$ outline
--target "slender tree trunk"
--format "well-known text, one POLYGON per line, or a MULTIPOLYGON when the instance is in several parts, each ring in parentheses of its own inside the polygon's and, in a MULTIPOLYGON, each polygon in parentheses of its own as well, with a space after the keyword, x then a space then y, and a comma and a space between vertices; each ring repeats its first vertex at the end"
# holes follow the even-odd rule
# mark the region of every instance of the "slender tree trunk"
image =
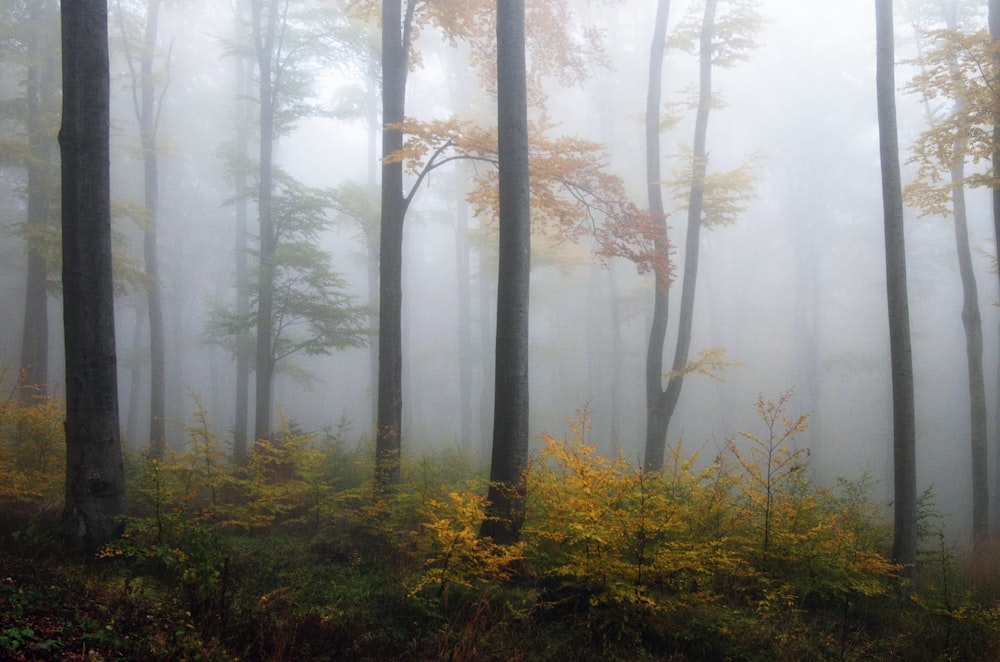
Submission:
POLYGON ((498 276, 494 428, 487 516, 480 533, 500 544, 509 544, 518 541, 524 516, 525 487, 523 477, 527 465, 529 441, 528 339, 530 266, 530 227, 529 170, 524 10, 524 0, 506 0, 497 3, 498 154, 499 172, 499 267, 498 276))
MULTIPOLYGON (((249 133, 252 120, 250 109, 245 99, 250 95, 252 83, 246 60, 241 56, 237 56, 235 73, 237 89, 236 144, 238 163, 235 172, 235 277, 236 315, 243 320, 250 312, 250 287, 247 178, 242 164, 249 152, 249 133)), ((234 459, 237 465, 242 465, 248 457, 249 391, 253 352, 253 342, 249 333, 240 333, 236 340, 236 383, 234 425, 234 459)), ((242 33, 245 17, 245 0, 236 0, 235 33, 238 39, 242 33)))
MULTIPOLYGON (((376 489, 381 492, 390 489, 400 481, 400 469, 402 406, 402 264, 403 222, 406 210, 406 201, 403 196, 403 180, 402 163, 383 161, 382 170, 379 295, 379 338, 378 347, 379 369, 376 433, 376 489)), ((385 0, 382 4, 383 127, 382 150, 383 158, 403 148, 402 133, 391 125, 404 121, 405 93, 408 63, 409 33, 414 5, 412 0, 406 2, 406 18, 404 23, 401 0, 385 0)))
POLYGON ((474 449, 472 425, 472 399, 473 365, 471 315, 472 296, 470 278, 470 252, 468 244, 468 205, 464 198, 458 202, 456 213, 457 223, 455 235, 456 243, 457 294, 458 300, 458 369, 460 404, 460 443, 467 449, 474 449))
POLYGON ((494 396, 495 362, 488 360, 495 355, 495 333, 491 333, 491 329, 495 329, 494 320, 495 303, 490 282, 485 273, 486 266, 482 248, 479 251, 478 288, 479 318, 480 372, 479 407, 479 450, 485 454, 490 452, 490 437, 493 425, 493 412, 492 407, 494 396))
POLYGON ((903 567, 903 578, 913 578, 915 574, 916 552, 916 494, 915 411, 911 343, 910 338, 903 213, 895 98, 893 9, 892 0, 876 0, 877 68, 876 72, 885 235, 887 290, 893 411, 894 522, 893 561, 903 567))
MULTIPOLYGON (((963 291, 962 322, 965 331, 970 414, 970 437, 972 472, 972 519, 974 544, 978 545, 986 540, 989 534, 989 497, 987 408, 986 404, 982 324, 977 285, 968 230, 967 213, 964 183, 965 175, 966 140, 960 137, 953 146, 952 167, 950 173, 956 248, 963 291)), ((954 114, 963 113, 966 103, 963 77, 954 60, 951 67, 951 76, 956 86, 957 96, 954 114)), ((949 30, 957 29, 957 5, 953 3, 947 9, 946 24, 949 30)))
POLYGON ((48 131, 48 122, 52 119, 57 70, 57 52, 52 31, 57 21, 57 9, 51 0, 33 2, 30 7, 30 34, 28 38, 28 62, 26 86, 28 151, 30 155, 27 168, 27 215, 26 222, 28 243, 24 321, 22 335, 19 387, 19 397, 25 401, 47 394, 49 325, 48 318, 48 264, 40 247, 41 235, 48 231, 52 222, 51 197, 54 183, 53 144, 48 131))
POLYGON ((622 371, 624 355, 621 329, 622 325, 621 304, 614 263, 610 263, 608 269, 608 285, 610 304, 612 345, 611 349, 612 379, 610 386, 610 406, 611 410, 610 435, 612 447, 616 449, 621 447, 622 439, 621 413, 622 393, 622 371))
POLYGON ((271 408, 274 364, 272 342, 273 288, 272 260, 276 246, 272 215, 274 128, 275 100, 272 65, 279 11, 279 1, 254 0, 254 33, 259 79, 259 123, 260 139, 258 187, 259 260, 255 366, 256 370, 255 399, 255 439, 269 439, 271 432, 271 408))
POLYGON ((119 428, 112 273, 110 196, 108 14, 106 0, 77 0, 62 4, 61 15, 63 90, 62 126, 59 135, 62 160, 62 267, 66 370, 66 442, 67 454, 66 497, 62 520, 64 534, 91 549, 119 535, 125 507, 124 473, 119 428))
MULTIPOLYGON (((367 187, 372 196, 378 195, 379 183, 377 178, 378 156, 377 147, 378 139, 379 97, 378 82, 373 72, 366 80, 367 125, 368 129, 367 154, 367 187)), ((369 319, 370 328, 378 335, 379 326, 378 308, 379 302, 379 243, 377 230, 364 227, 367 275, 367 297, 370 310, 369 319)), ((373 426, 378 417, 379 343, 376 335, 369 344, 369 363, 371 414, 368 424, 373 426)))
POLYGON ((712 99, 712 68, 714 29, 717 0, 706 0, 700 39, 700 64, 699 101, 696 118, 692 167, 693 173, 689 199, 682 288, 677 337, 671 376, 664 394, 664 405, 667 429, 677 406, 684 379, 683 371, 687 364, 690 350, 697 279, 699 269, 701 220, 704 198, 704 186, 708 157, 706 144, 708 122, 712 99))
POLYGON ((966 349, 970 403, 970 434, 972 469, 973 517, 973 539, 978 545, 989 536, 989 509, 987 415, 983 358, 983 337, 981 316, 978 299, 978 290, 974 271, 968 231, 964 188, 961 183, 964 178, 964 165, 960 162, 952 171, 955 238, 963 290, 962 320, 966 339, 966 349))
MULTIPOLYGON (((992 211, 994 227, 995 253, 1000 260, 1000 94, 994 92, 1000 88, 1000 0, 988 0, 988 24, 993 50, 994 67, 992 87, 994 91, 993 102, 993 124, 992 143, 993 148, 992 163, 992 211)), ((997 424, 995 432, 995 458, 997 478, 1000 482, 1000 388, 998 386, 996 408, 997 424)), ((1000 506, 995 510, 994 535, 1000 536, 1000 506)), ((1000 362, 998 362, 998 375, 1000 375, 1000 362)), ((997 485, 998 493, 1000 493, 1000 485, 997 485)), ((997 383, 1000 384, 1000 376, 997 383)))
POLYGON ((654 243, 658 261, 655 266, 654 303, 645 368, 646 411, 647 415, 644 466, 645 471, 656 471, 661 468, 665 449, 668 418, 665 411, 665 398, 662 385, 663 369, 663 354, 669 315, 670 263, 668 233, 662 195, 660 132, 660 115, 662 95, 662 74, 666 33, 669 16, 670 0, 659 0, 650 52, 645 122, 647 193, 650 214, 659 231, 654 243))
POLYGON ((147 5, 145 32, 140 64, 139 86, 140 90, 137 108, 143 154, 145 224, 143 231, 143 250, 147 290, 147 310, 149 318, 150 368, 150 390, 149 451, 152 458, 160 459, 165 455, 166 442, 165 419, 165 348, 163 314, 157 247, 158 204, 159 200, 158 182, 157 127, 159 104, 153 76, 153 67, 157 37, 160 0, 148 0, 147 5))

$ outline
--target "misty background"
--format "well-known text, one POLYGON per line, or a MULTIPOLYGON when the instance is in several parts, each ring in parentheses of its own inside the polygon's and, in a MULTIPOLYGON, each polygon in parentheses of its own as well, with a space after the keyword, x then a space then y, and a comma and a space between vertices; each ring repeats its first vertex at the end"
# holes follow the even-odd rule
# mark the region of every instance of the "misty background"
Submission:
MULTIPOLYGON (((825 3, 762 0, 758 46, 748 61, 714 72, 714 90, 726 105, 714 108, 708 134, 709 171, 732 169, 753 154, 754 193, 736 224, 704 232, 692 349, 724 348, 732 366, 721 381, 697 375, 687 379, 668 438, 711 461, 737 429, 759 432, 753 402, 794 390, 789 414, 811 413, 811 429, 797 442, 811 451, 811 469, 823 484, 868 473, 881 480, 876 497, 890 500, 891 418, 882 216, 875 98, 874 11, 864 0, 825 3)), ((158 239, 166 330, 168 443, 177 448, 200 400, 215 430, 226 434, 233 428, 235 376, 231 354, 205 337, 211 308, 234 298, 234 210, 222 149, 232 132, 235 79, 225 43, 233 37, 233 12, 228 2, 165 3, 161 13, 159 49, 170 52, 169 79, 161 117, 158 239)), ((414 198, 405 227, 403 339, 404 455, 443 445, 462 446, 486 462, 492 427, 492 373, 496 267, 494 230, 465 203, 471 166, 461 163, 435 171, 414 198), (458 356, 463 325, 470 341, 471 382, 461 384, 458 356)), ((589 441, 639 464, 645 432, 644 367, 654 280, 623 260, 601 263, 587 238, 575 245, 535 246, 531 296, 531 367, 532 433, 563 434, 566 418, 587 407, 592 424, 589 441)), ((907 210, 907 243, 916 390, 918 489, 932 486, 954 535, 970 528, 969 423, 960 284, 951 222, 907 210)), ((581 136, 605 145, 609 170, 622 177, 636 204, 645 207, 643 114, 654 3, 631 0, 613 8, 579 1, 570 31, 599 26, 607 60, 579 87, 549 81, 547 114, 557 134, 581 136)), ((331 116, 305 119, 277 143, 276 163, 309 187, 333 188, 350 181, 368 187, 373 166, 365 115, 346 112, 367 86, 357 67, 315 69, 314 100, 331 116)), ((340 430, 350 441, 371 435, 373 392, 369 349, 349 349, 326 356, 296 356, 275 382, 274 404, 302 430, 340 430)), ((423 59, 409 77, 407 115, 424 120, 457 116, 489 123, 494 101, 471 71, 466 47, 452 47, 439 31, 425 27, 414 44, 423 59)), ((23 242, 11 230, 24 219, 23 172, 0 165, 0 302, 0 366, 17 366, 23 318, 25 256, 23 242)), ((142 291, 119 296, 116 311, 121 419, 126 444, 142 449, 149 415, 148 344, 142 291)), ((128 68, 112 16, 113 197, 120 201, 142 202, 142 167, 128 68)), ((366 254, 357 224, 332 212, 333 225, 321 239, 360 304, 368 297, 366 254)), ((984 319, 988 403, 997 404, 998 293, 988 257, 975 260, 984 319)), ((697 75, 697 57, 671 50, 664 63, 666 103, 688 100, 697 75)), ((993 255, 989 191, 968 191, 972 248, 993 255)), ((922 99, 899 91, 898 105, 902 159, 927 123, 922 99)), ((693 112, 663 132, 664 174, 677 168, 692 134, 693 112)), ((896 23, 897 61, 916 57, 915 33, 901 2, 896 23)), ((125 217, 116 222, 127 253, 141 263, 142 230, 125 217)), ((61 383, 62 343, 60 324, 51 323, 49 380, 61 383)), ((684 197, 667 201, 672 240, 682 246, 684 197)), ((0 68, 0 99, 19 93, 10 68, 0 68)), ((671 27, 684 18, 686 2, 673 3, 671 27)), ((896 73, 900 88, 916 67, 903 64, 896 73)), ((49 320, 60 319, 59 301, 50 296, 49 320)), ((992 411, 990 440, 997 438, 992 411)), ((904 166, 904 185, 914 174, 904 166)))

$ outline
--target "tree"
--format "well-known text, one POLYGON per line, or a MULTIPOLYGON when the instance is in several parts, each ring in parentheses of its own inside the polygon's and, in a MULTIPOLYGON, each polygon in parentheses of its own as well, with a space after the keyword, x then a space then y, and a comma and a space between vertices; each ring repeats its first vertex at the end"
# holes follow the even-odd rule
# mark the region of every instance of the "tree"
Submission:
POLYGON ((406 85, 413 19, 417 0, 407 0, 404 19, 402 0, 384 0, 382 4, 382 152, 383 160, 382 171, 379 264, 379 296, 378 381, 376 433, 376 489, 387 490, 399 482, 400 474, 402 403, 402 259, 403 223, 409 201, 403 197, 403 166, 401 161, 388 158, 403 148, 403 136, 399 125, 404 121, 406 85))
POLYGON ((158 263, 157 232, 159 197, 159 162, 157 149, 157 135, 163 100, 167 87, 167 81, 157 82, 154 70, 161 0, 146 0, 143 33, 139 52, 134 55, 125 21, 124 11, 119 1, 118 9, 126 58, 131 76, 131 87, 133 107, 138 122, 143 159, 144 208, 143 221, 143 255, 146 284, 150 355, 150 404, 149 453, 152 458, 162 459, 166 449, 166 399, 165 386, 166 358, 162 298, 158 263))
POLYGON ((336 13, 329 8, 310 10, 300 3, 280 0, 251 0, 251 30, 258 75, 259 129, 259 158, 257 168, 257 199, 259 236, 256 331, 255 438, 268 438, 271 433, 274 340, 271 335, 274 328, 274 258, 277 247, 273 202, 275 181, 274 158, 275 141, 292 128, 297 120, 320 112, 305 100, 312 81, 308 65, 336 63, 341 57, 340 45, 345 39, 336 13))
POLYGON ((653 253, 663 258, 653 263, 654 281, 654 305, 647 354, 645 379, 647 416, 646 449, 646 468, 651 469, 662 464, 663 451, 659 450, 661 443, 665 446, 667 423, 665 416, 665 395, 662 388, 663 353, 669 314, 669 291, 672 280, 667 222, 662 193, 660 134, 661 129, 662 69, 670 4, 670 0, 659 0, 650 50, 645 126, 646 181, 650 221, 654 226, 653 253), (660 462, 651 466, 650 460, 660 457, 660 462))
POLYGON ((967 79, 978 78, 980 70, 974 59, 961 56, 972 52, 958 25, 958 3, 953 0, 944 9, 944 29, 925 32, 918 28, 918 40, 929 38, 934 47, 922 53, 919 61, 923 69, 910 85, 911 89, 922 94, 925 100, 931 126, 921 134, 914 147, 913 161, 919 165, 918 178, 905 188, 905 197, 920 208, 924 214, 952 215, 963 298, 961 316, 966 339, 967 376, 969 395, 973 540, 976 545, 983 542, 989 534, 989 498, 987 412, 983 358, 983 333, 978 291, 969 236, 966 202, 966 173, 967 143, 975 122, 969 115, 967 79), (940 96, 953 104, 947 117, 938 122, 930 111, 930 103, 940 96), (942 172, 949 174, 943 182, 942 172))
POLYGON ((497 314, 494 426, 487 515, 480 533, 500 544, 510 544, 518 540, 524 516, 524 472, 527 466, 529 441, 528 342, 528 325, 531 239, 526 65, 525 56, 524 0, 501 1, 497 2, 497 90, 499 197, 499 264, 497 314))
POLYGON ((891 0, 876 0, 876 35, 877 55, 876 82, 885 238, 886 267, 893 416, 894 533, 892 554, 894 562, 901 565, 903 578, 914 578, 916 553, 917 496, 916 492, 915 411, 911 345, 910 338, 902 191, 899 158, 895 96, 893 8, 891 0))
MULTIPOLYGON (((406 81, 411 59, 413 38, 425 21, 440 28, 452 44, 462 40, 470 44, 473 64, 478 66, 486 87, 493 90, 492 62, 496 62, 495 14, 492 2, 430 2, 422 0, 385 0, 381 5, 382 45, 382 118, 383 122, 379 281, 379 376, 376 430, 376 485, 381 492, 399 481, 402 415, 402 249, 403 223, 411 201, 427 175, 436 168, 459 158, 496 162, 496 135, 455 120, 422 123, 405 118, 406 81), (404 167, 417 179, 405 194, 403 188, 404 167)), ((569 12, 566 0, 531 2, 526 8, 526 29, 532 37, 532 69, 525 74, 529 82, 539 83, 544 76, 555 76, 562 82, 581 82, 588 63, 599 54, 596 36, 588 31, 585 43, 576 43, 566 35, 565 20, 569 12)), ((569 139, 549 144, 550 164, 556 165, 561 161, 557 146, 568 151, 567 160, 586 152, 593 157, 598 150, 583 141, 569 139)), ((484 186, 470 196, 476 213, 496 208, 495 172, 476 179, 495 186, 484 186)), ((566 220, 569 209, 580 209, 574 202, 562 201, 551 213, 566 220)), ((375 8, 370 0, 352 2, 359 16, 371 15, 375 8)), ((608 182, 609 178, 600 172, 600 163, 590 163, 591 183, 608 182)), ((601 204, 599 197, 572 183, 571 188, 590 202, 601 204)), ((538 103, 544 99, 540 84, 529 85, 529 99, 538 103)), ((562 185, 557 178, 548 178, 546 194, 562 185)), ((581 217, 577 216, 563 227, 579 224, 581 217)), ((607 204, 624 204, 620 195, 607 204)), ((533 127, 533 135, 541 136, 543 132, 533 127)))
POLYGON ((48 290, 49 262, 44 245, 45 237, 51 233, 53 221, 52 194, 56 183, 51 130, 54 126, 57 91, 57 64, 58 50, 55 41, 55 28, 58 8, 53 0, 31 2, 29 12, 26 90, 25 123, 27 130, 27 215, 24 231, 28 246, 24 324, 22 334, 20 392, 22 397, 45 395, 48 378, 48 290))
MULTIPOLYGON (((280 363, 298 353, 312 356, 329 354, 331 350, 365 346, 367 338, 366 319, 368 310, 355 304, 343 279, 330 268, 331 256, 318 246, 321 232, 329 227, 328 211, 333 205, 332 196, 324 191, 306 188, 276 167, 273 171, 275 185, 271 201, 275 248, 267 264, 272 290, 272 313, 268 319, 268 351, 263 365, 258 361, 258 368, 274 376, 280 363)), ((217 307, 210 319, 207 331, 209 339, 225 346, 235 354, 239 353, 241 338, 252 337, 260 325, 260 293, 252 290, 248 309, 243 311, 238 301, 235 309, 217 307)), ((303 378, 311 378, 311 372, 298 373, 303 378)))
MULTIPOLYGON (((252 89, 252 62, 243 54, 239 52, 234 55, 237 98, 234 121, 235 125, 235 153, 236 167, 231 169, 234 189, 235 244, 234 248, 235 264, 235 298, 234 313, 240 317, 247 317, 250 313, 250 283, 248 222, 247 169, 239 164, 247 163, 252 123, 252 109, 247 101, 252 89)), ((248 448, 249 387, 254 344, 250 333, 242 333, 237 337, 234 351, 236 367, 236 387, 233 436, 234 440, 233 455, 235 463, 242 465, 249 456, 248 448)), ((237 39, 243 28, 247 6, 246 0, 236 0, 234 7, 234 32, 237 39)))
POLYGON ((111 254, 111 223, 110 194, 108 16, 106 0, 81 0, 62 4, 61 17, 63 89, 62 124, 59 134, 62 162, 62 267, 66 370, 66 437, 67 457, 66 500, 62 518, 64 534, 90 548, 104 543, 120 533, 125 506, 124 470, 119 432, 111 254))
MULTIPOLYGON (((995 253, 1000 260, 1000 94, 994 94, 992 109, 993 123, 991 136, 992 140, 991 160, 992 164, 992 210, 994 229, 994 243, 995 253)), ((1000 90, 1000 0, 988 0, 988 28, 992 49, 993 70, 990 87, 994 90, 1000 90)), ((1000 474, 1000 432, 998 432, 995 449, 997 466, 1000 474)), ((994 535, 1000 535, 1000 508, 997 509, 994 535)), ((1000 394, 996 397, 1000 402, 1000 394)))
MULTIPOLYGON (((647 118, 647 184, 653 228, 645 236, 647 243, 652 238, 652 267, 655 275, 654 312, 646 363, 647 423, 644 469, 657 472, 662 466, 668 429, 679 399, 685 375, 694 371, 711 372, 726 365, 718 350, 704 350, 693 363, 689 363, 702 227, 730 224, 740 212, 750 184, 744 167, 732 173, 708 174, 707 134, 709 115, 714 102, 712 87, 712 67, 742 60, 754 45, 752 36, 759 22, 752 2, 723 0, 722 16, 717 17, 719 0, 705 0, 700 25, 689 19, 673 40, 680 45, 698 43, 699 77, 694 134, 689 170, 683 173, 674 186, 684 187, 687 197, 683 279, 674 354, 666 388, 662 387, 662 357, 668 319, 669 289, 672 280, 671 245, 668 240, 659 179, 659 96, 661 81, 652 79, 662 64, 652 62, 663 53, 656 43, 662 36, 655 32, 650 71, 650 94, 647 101, 647 113, 655 100, 657 107, 653 109, 656 124, 647 118)), ((656 19, 666 21, 665 15, 656 19)))

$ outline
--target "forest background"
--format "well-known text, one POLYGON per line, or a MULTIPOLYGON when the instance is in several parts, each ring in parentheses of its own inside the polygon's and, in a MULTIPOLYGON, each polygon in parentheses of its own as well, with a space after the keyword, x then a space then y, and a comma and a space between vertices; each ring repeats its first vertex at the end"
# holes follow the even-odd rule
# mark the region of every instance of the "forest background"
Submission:
MULTIPOLYGON (((890 502, 891 429, 878 152, 874 105, 874 28, 869 7, 857 1, 830 8, 763 1, 756 50, 739 66, 716 71, 715 87, 726 102, 715 109, 708 139, 712 172, 736 169, 750 154, 752 191, 740 194, 738 222, 705 232, 693 338, 694 350, 723 348, 734 363, 720 381, 693 375, 686 385, 670 435, 710 459, 727 450, 726 439, 755 420, 754 401, 794 389, 794 412, 810 412, 810 425, 794 442, 810 454, 809 469, 820 484, 867 474, 878 477, 878 500, 890 502)), ((181 449, 197 416, 222 435, 233 428, 233 369, 228 350, 211 342, 212 319, 233 296, 235 224, 229 166, 223 156, 238 92, 232 84, 232 9, 227 3, 163 4, 158 75, 165 81, 159 130, 161 173, 157 232, 166 327, 166 442, 181 449)), ((493 275, 488 223, 463 202, 470 171, 460 166, 433 172, 413 201, 404 239, 404 453, 453 446, 485 459, 490 444, 493 275)), ((603 265, 586 239, 538 249, 532 280, 532 433, 562 430, 565 418, 586 405, 592 425, 588 438, 604 451, 641 464, 645 396, 642 380, 652 280, 621 259, 603 265)), ((954 540, 967 539, 970 527, 968 426, 959 282, 949 222, 907 214, 918 421, 918 484, 933 489, 954 540)), ((588 78, 578 85, 546 80, 547 114, 554 134, 583 136, 605 145, 607 170, 620 176, 634 199, 642 200, 644 70, 652 7, 592 4, 579 8, 564 27, 583 43, 587 25, 601 26, 604 62, 586 62, 588 78)), ((301 99, 319 105, 322 117, 300 118, 275 150, 279 166, 306 186, 345 192, 346 182, 369 188, 375 164, 363 111, 372 84, 358 75, 362 62, 313 69, 314 94, 301 99)), ((358 348, 298 360, 277 375, 274 401, 296 430, 334 430, 359 439, 370 434, 374 391, 369 350, 358 348)), ((433 27, 423 27, 414 44, 422 59, 410 74, 407 115, 421 120, 446 119, 457 112, 488 123, 492 102, 468 67, 473 53, 433 27)), ((142 450, 149 421, 144 291, 126 288, 117 303, 123 426, 128 445, 142 450)), ((114 193, 120 208, 143 198, 132 87, 121 23, 112 22, 114 193)), ((363 231, 340 207, 330 229, 314 236, 361 304, 369 291, 363 231)), ((696 78, 696 57, 675 49, 667 54, 665 101, 685 103, 696 78)), ((15 232, 2 242, 5 300, 22 310, 23 244, 15 232)), ((988 256, 976 259, 984 315, 987 376, 998 361, 996 325, 989 322, 995 287, 988 256)), ((898 81, 919 72, 915 13, 897 12, 898 81)), ((683 170, 694 117, 684 112, 664 131, 665 173, 683 170)), ((969 191, 971 241, 981 253, 993 253, 987 190, 969 191)), ((4 222, 14 230, 24 214, 21 170, 6 166, 0 173, 4 222)), ((926 126, 927 101, 914 94, 900 96, 901 142, 906 150, 926 126)), ((142 225, 125 213, 118 220, 121 255, 141 264, 142 225)), ((0 319, 1 364, 16 365, 22 326, 20 315, 0 319)), ((668 225, 677 229, 686 204, 681 177, 676 198, 668 202, 668 225)), ((60 366, 61 339, 55 323, 49 340, 50 366, 60 366)), ((10 67, 3 87, 17 97, 17 70, 10 67)), ((984 27, 985 11, 970 17, 970 29, 984 27)), ((988 378, 988 402, 996 402, 996 381, 988 378)), ((904 182, 916 177, 916 165, 908 164, 904 182)))

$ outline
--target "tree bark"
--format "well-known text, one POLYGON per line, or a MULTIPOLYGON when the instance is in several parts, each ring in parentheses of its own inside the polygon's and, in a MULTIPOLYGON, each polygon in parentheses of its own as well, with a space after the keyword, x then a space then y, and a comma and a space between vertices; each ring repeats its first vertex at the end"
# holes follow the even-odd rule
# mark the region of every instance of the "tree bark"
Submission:
POLYGON ((876 78, 884 218, 893 418, 894 530, 892 561, 901 565, 903 578, 913 578, 915 573, 917 505, 916 491, 915 412, 911 344, 910 337, 903 212, 895 97, 893 8, 892 0, 876 0, 877 69, 876 78))
POLYGON ((67 453, 66 500, 62 518, 64 534, 91 549, 120 534, 125 506, 124 473, 119 429, 111 249, 109 106, 108 16, 106 0, 78 0, 61 5, 63 91, 62 124, 59 137, 62 159, 62 267, 66 368, 66 441, 67 453))
MULTIPOLYGON (((375 472, 376 490, 380 492, 392 489, 400 480, 401 427, 402 423, 402 263, 403 223, 407 205, 403 193, 402 163, 383 161, 382 174, 379 270, 378 398, 376 428, 376 465, 375 472)), ((392 125, 403 122, 405 110, 405 93, 408 65, 409 33, 414 7, 413 0, 406 2, 405 20, 402 0, 385 0, 382 6, 383 121, 382 154, 384 158, 402 148, 402 132, 392 125)))
POLYGON ((524 516, 524 474, 527 464, 529 441, 528 324, 529 318, 530 250, 529 158, 528 139, 524 11, 524 0, 501 0, 497 5, 498 145, 499 183, 499 268, 498 275, 494 428, 487 515, 480 533, 500 544, 510 544, 518 541, 524 516))

